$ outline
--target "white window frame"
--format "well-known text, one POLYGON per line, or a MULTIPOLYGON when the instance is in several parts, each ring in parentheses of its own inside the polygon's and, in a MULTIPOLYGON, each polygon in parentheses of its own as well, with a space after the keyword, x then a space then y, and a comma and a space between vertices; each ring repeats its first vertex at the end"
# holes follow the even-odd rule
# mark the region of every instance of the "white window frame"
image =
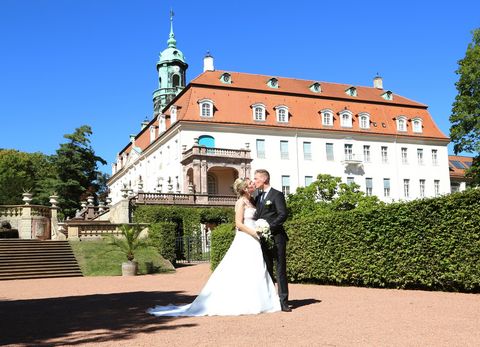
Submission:
POLYGON ((407 132, 407 118, 404 116, 400 116, 396 118, 396 121, 397 131, 402 132, 407 132))
POLYGON ((288 123, 289 119, 289 111, 287 106, 283 105, 280 105, 275 107, 276 115, 277 122, 282 123, 288 123), (283 112, 283 116, 282 114, 283 112))
POLYGON ((422 198, 426 197, 425 196, 425 179, 419 179, 419 196, 422 198))
POLYGON ((288 160, 289 158, 289 141, 287 140, 281 140, 280 143, 280 158, 283 160, 288 160), (286 144, 286 152, 283 152, 282 149, 282 144, 286 144))
POLYGON ((312 160, 312 145, 310 141, 304 141, 303 144, 304 160, 308 160, 308 161, 312 160), (309 152, 305 151, 306 148, 309 148, 309 152))
POLYGON ((381 146, 381 153, 382 163, 384 164, 388 164, 388 147, 386 146, 381 146))
POLYGON ((313 176, 307 176, 309 175, 305 176, 304 181, 305 187, 306 187, 313 183, 313 176))
POLYGON ((324 126, 333 126, 333 111, 329 109, 323 109, 325 110, 321 110, 322 124, 324 126))
POLYGON ((424 165, 424 150, 421 148, 417 148, 417 157, 418 165, 424 165))
POLYGON ((264 159, 266 158, 265 145, 265 139, 256 139, 256 144, 257 158, 260 159, 264 159), (260 148, 259 143, 263 143, 263 151, 260 150, 260 148))
POLYGON ((402 164, 407 165, 408 163, 408 148, 404 147, 402 147, 401 150, 401 156, 402 164))
POLYGON ((366 191, 366 196, 372 196, 373 194, 373 178, 367 178, 365 179, 366 191), (368 183, 368 182, 370 182, 370 187, 368 183))
POLYGON ((325 144, 326 156, 326 160, 329 161, 334 161, 335 156, 334 151, 334 143, 327 143, 325 144), (331 153, 331 157, 329 159, 329 154, 328 149, 330 148, 332 149, 331 153))
POLYGON ((344 110, 340 112, 339 113, 340 117, 340 121, 341 127, 348 128, 352 128, 353 126, 353 113, 348 110, 344 110))
POLYGON ((361 113, 358 115, 359 121, 359 125, 361 129, 370 129, 370 116, 369 114, 364 112, 365 113, 361 113))
POLYGON ((384 197, 390 197, 390 178, 384 178, 384 197))
POLYGON ((256 103, 251 106, 252 108, 252 116, 254 121, 262 122, 266 120, 266 108, 264 104, 260 103, 256 103), (257 110, 259 110, 259 116, 261 116, 257 118, 257 110))
POLYGON ((214 112, 214 104, 212 100, 208 99, 202 99, 198 101, 200 114, 200 118, 213 118, 214 112), (204 110, 209 112, 205 113, 204 113, 204 110))
POLYGON ((291 189, 290 182, 290 176, 288 175, 283 175, 281 176, 282 182, 282 191, 285 196, 287 196, 289 193, 290 195, 290 187, 291 189))
POLYGON ((363 148, 364 162, 366 163, 370 163, 371 161, 371 152, 370 150, 371 146, 369 145, 364 145, 363 148))
POLYGON ((432 149, 432 165, 434 166, 438 166, 438 150, 436 149, 432 149))
POLYGON ((409 179, 405 179, 403 180, 404 186, 403 184, 404 188, 404 196, 405 198, 409 198, 410 196, 410 181, 409 179))
POLYGON ((349 161, 354 159, 353 150, 353 144, 349 143, 348 144, 344 144, 344 160, 349 161))
POLYGON ((440 194, 440 180, 434 180, 434 193, 435 197, 438 197, 440 194))
POLYGON ((412 121, 412 128, 414 133, 422 133, 423 131, 423 122, 421 118, 414 118, 412 121))

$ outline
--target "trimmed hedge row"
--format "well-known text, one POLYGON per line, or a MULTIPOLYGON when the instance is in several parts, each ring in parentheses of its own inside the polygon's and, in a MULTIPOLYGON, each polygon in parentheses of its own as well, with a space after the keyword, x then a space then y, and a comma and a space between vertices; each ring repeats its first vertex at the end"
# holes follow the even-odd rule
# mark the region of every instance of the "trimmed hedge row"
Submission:
POLYGON ((218 226, 212 231, 211 238, 211 259, 210 257, 212 271, 214 270, 223 258, 225 254, 230 246, 235 236, 234 223, 226 223, 218 226))
MULTIPOLYGON (((287 247, 287 268, 289 281, 358 286, 474 292, 480 292, 480 189, 473 189, 468 191, 431 199, 426 199, 403 203, 382 204, 367 210, 361 209, 342 212, 323 213, 319 215, 301 215, 285 224, 290 240, 287 247)), ((234 237, 233 224, 225 224, 216 228, 212 234, 211 266, 213 270, 221 260, 228 249, 234 237)))
POLYGON ((288 222, 287 227, 289 236, 287 266, 290 281, 300 281, 347 285, 475 292, 480 291, 480 190, 476 189, 437 198, 411 201, 407 203, 396 203, 378 206, 369 210, 356 210, 332 213, 320 216, 302 216, 288 222))
POLYGON ((174 265, 176 261, 175 245, 176 239, 176 223, 172 222, 165 221, 151 224, 149 228, 149 237, 151 240, 152 244, 159 252, 161 256, 169 261, 174 265))

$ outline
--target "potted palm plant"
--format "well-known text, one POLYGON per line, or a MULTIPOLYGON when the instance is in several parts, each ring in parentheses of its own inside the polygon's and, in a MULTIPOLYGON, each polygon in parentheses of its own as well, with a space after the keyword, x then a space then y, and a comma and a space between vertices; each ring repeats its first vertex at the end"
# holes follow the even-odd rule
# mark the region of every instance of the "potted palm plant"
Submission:
POLYGON ((149 244, 146 238, 139 238, 142 230, 142 226, 138 224, 132 225, 123 224, 119 227, 121 232, 120 237, 110 236, 109 239, 109 244, 118 248, 111 251, 120 251, 126 255, 127 261, 122 263, 122 276, 135 276, 138 268, 138 264, 135 260, 135 252, 137 249, 149 247, 149 244))

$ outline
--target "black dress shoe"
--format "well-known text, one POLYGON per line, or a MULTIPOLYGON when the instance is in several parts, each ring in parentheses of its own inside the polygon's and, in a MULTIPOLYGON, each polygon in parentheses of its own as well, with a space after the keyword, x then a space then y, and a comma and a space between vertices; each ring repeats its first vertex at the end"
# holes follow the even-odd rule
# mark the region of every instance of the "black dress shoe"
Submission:
POLYGON ((284 312, 290 312, 293 310, 286 304, 281 304, 281 310, 284 312))

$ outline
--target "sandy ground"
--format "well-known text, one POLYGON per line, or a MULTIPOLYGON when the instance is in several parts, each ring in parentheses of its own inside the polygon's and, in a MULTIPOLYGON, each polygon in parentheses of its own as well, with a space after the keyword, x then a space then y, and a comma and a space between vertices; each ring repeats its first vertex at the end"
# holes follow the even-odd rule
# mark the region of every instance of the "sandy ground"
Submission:
POLYGON ((294 284, 290 286, 292 312, 233 317, 158 318, 145 313, 147 308, 157 305, 190 303, 211 274, 207 263, 179 268, 176 273, 133 277, 97 277, 0 281, 0 345, 31 346, 82 346, 86 345, 115 346, 362 346, 480 346, 480 295, 418 291, 374 289, 294 284))

